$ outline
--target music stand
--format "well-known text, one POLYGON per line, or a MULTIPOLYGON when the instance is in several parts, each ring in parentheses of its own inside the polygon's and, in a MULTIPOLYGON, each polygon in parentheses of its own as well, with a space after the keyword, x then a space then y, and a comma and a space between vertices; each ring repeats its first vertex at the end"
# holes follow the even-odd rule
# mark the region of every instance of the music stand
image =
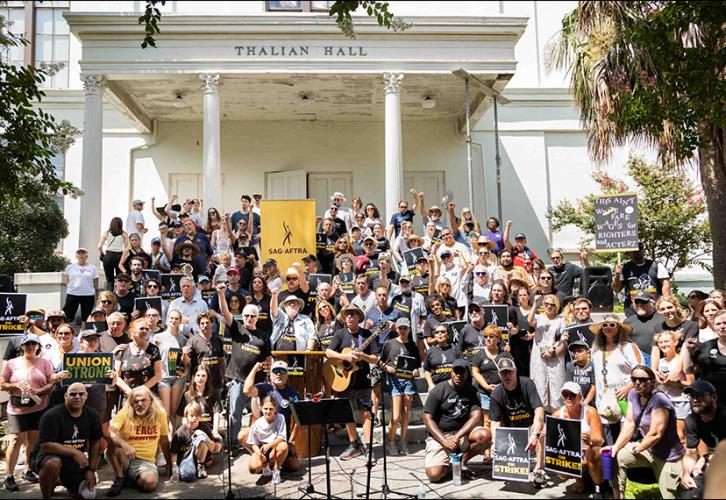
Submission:
MULTIPOLYGON (((331 496, 330 464, 329 455, 329 446, 327 426, 331 424, 345 424, 355 422, 352 405, 349 399, 345 398, 337 399, 303 400, 291 403, 292 411, 298 425, 322 425, 324 438, 323 444, 325 460, 327 499, 336 498, 331 496)), ((312 469, 310 447, 312 443, 308 442, 308 485, 305 489, 299 488, 306 496, 315 493, 312 483, 312 469)))

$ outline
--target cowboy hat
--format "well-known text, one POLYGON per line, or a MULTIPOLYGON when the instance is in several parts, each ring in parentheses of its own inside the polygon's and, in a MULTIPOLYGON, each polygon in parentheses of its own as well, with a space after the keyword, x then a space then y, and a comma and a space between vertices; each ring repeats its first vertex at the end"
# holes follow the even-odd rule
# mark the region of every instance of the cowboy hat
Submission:
POLYGON ((292 295, 289 295, 282 301, 280 305, 284 308, 288 303, 297 302, 299 306, 301 309, 304 307, 305 303, 303 300, 296 296, 291 294, 292 295))
POLYGON ((487 236, 479 234, 478 238, 476 243, 478 247, 482 247, 482 246, 486 245, 489 250, 494 250, 497 246, 497 244, 489 239, 487 236))
POLYGON ((188 240, 185 240, 175 246, 175 253, 178 255, 182 255, 184 247, 192 247, 192 258, 193 258, 199 255, 200 251, 198 247, 195 244, 188 240))
POLYGON ((632 327, 628 324, 622 323, 616 315, 608 314, 604 316, 602 321, 597 323, 590 326, 589 329, 593 334, 597 335, 601 334, 602 330, 602 323, 609 323, 613 322, 618 324, 620 330, 626 335, 632 334, 632 327))
POLYGON ((419 243, 419 245, 423 245, 424 242, 422 238, 419 236, 415 234, 411 234, 411 235, 407 237, 406 241, 407 243, 411 243, 413 241, 418 241, 419 243))
POLYGON ((351 264, 355 264, 355 256, 349 253, 345 253, 340 255, 336 258, 335 265, 338 270, 338 271, 342 272, 342 261, 346 259, 350 260, 351 264))
POLYGON ((363 310, 358 307, 353 305, 349 305, 348 307, 342 309, 340 314, 344 317, 349 313, 353 313, 358 314, 359 318, 361 322, 364 321, 365 317, 363 310))

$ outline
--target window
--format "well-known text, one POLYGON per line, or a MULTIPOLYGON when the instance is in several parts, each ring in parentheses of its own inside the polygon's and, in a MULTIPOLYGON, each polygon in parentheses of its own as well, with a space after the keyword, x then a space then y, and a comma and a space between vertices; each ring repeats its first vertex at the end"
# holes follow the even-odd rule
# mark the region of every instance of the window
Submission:
MULTIPOLYGON (((3 32, 8 32, 18 36, 25 36, 25 10, 22 1, 11 1, 0 5, 0 16, 4 18, 4 25, 3 32)), ((0 51, 0 57, 9 64, 21 67, 24 63, 24 47, 20 44, 19 46, 9 47, 0 51)))
POLYGON ((309 12, 328 12, 333 2, 331 1, 324 1, 284 0, 272 0, 266 2, 267 10, 270 11, 276 11, 309 12))
MULTIPOLYGON (((59 151, 52 159, 51 161, 54 167, 55 173, 59 179, 64 180, 65 178, 65 153, 59 151)), ((59 207, 64 214, 64 196, 54 196, 53 198, 56 203, 59 207)))
POLYGON ((62 14, 68 10, 68 2, 52 1, 36 2, 35 60, 36 67, 42 64, 62 64, 61 68, 52 76, 47 78, 43 87, 58 88, 64 88, 68 86, 68 76, 69 46, 70 38, 68 26, 62 14))

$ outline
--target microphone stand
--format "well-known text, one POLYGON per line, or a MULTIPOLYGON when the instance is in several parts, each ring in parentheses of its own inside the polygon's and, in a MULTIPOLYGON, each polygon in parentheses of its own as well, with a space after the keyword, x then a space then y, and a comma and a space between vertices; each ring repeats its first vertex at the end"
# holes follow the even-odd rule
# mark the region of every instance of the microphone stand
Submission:
POLYGON ((228 476, 227 481, 227 492, 225 496, 225 500, 235 500, 235 495, 232 489, 232 476, 231 474, 232 470, 231 466, 232 454, 231 422, 230 397, 231 387, 233 383, 229 383, 227 386, 227 393, 223 403, 227 413, 227 435, 226 444, 228 476))

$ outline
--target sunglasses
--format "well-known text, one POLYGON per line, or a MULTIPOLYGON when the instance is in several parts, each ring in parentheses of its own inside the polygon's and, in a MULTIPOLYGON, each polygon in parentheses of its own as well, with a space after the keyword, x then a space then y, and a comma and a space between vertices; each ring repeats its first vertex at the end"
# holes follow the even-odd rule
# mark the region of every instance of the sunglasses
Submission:
POLYGON ((400 204, 399 209, 406 209, 409 207, 406 205, 401 205, 400 204))
POLYGON ((450 233, 446 233, 448 234, 442 234, 441 237, 444 238, 452 237, 452 234, 450 233))
POLYGON ((288 277, 287 276, 286 281, 298 281, 299 278, 297 277, 288 277))
POLYGON ((543 280, 552 281, 553 278, 548 276, 540 276, 540 280, 543 280))
POLYGON ((29 319, 33 321, 42 320, 45 318, 41 315, 32 314, 28 316, 29 319))
POLYGON ((573 393, 569 392, 563 392, 562 395, 564 399, 576 399, 577 395, 573 393))
POLYGON ((278 375, 283 375, 288 373, 288 371, 282 368, 277 368, 272 370, 272 373, 278 375))
POLYGON ((435 330, 435 333, 448 333, 448 330, 435 330))
POLYGON ((85 397, 87 393, 85 392, 69 392, 67 393, 71 398, 78 397, 85 397))
POLYGON ((487 273, 485 272, 476 272, 475 274, 474 272, 475 276, 487 276, 487 273))
POLYGON ((487 256, 491 253, 489 252, 479 252, 479 255, 483 256, 487 256))
POLYGON ((618 325, 618 323, 613 322, 609 322, 607 323, 602 323, 602 328, 611 328, 609 329, 616 328, 618 325))
POLYGON ((555 304, 551 303, 544 303, 544 307, 555 307, 555 304))
POLYGON ((149 284, 145 287, 150 289, 154 288, 152 289, 158 289, 158 285, 154 284, 149 284))
POLYGON ((257 317, 257 315, 251 314, 243 314, 243 317, 248 318, 253 318, 257 317))
POLYGON ((498 337, 494 335, 487 335, 483 337, 485 341, 488 340, 498 340, 498 337))
POLYGON ((642 383, 644 384, 648 382, 650 382, 653 380, 649 377, 639 377, 631 376, 631 380, 633 384, 642 383))

